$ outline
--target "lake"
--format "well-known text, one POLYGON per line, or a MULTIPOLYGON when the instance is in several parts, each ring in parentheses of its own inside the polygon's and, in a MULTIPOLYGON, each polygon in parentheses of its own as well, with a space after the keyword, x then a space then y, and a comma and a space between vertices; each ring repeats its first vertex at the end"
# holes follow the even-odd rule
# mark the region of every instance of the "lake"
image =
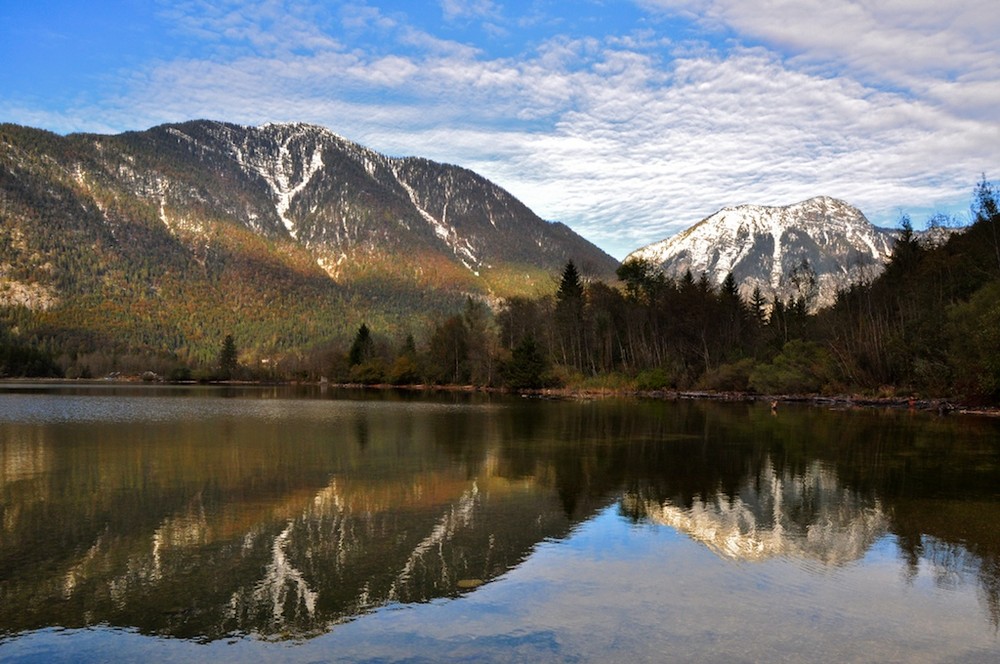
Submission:
POLYGON ((563 401, 461 394, 345 392, 317 387, 189 387, 7 384, 0 391, 0 662, 204 661, 357 662, 523 661, 528 662, 795 661, 1000 662, 1000 420, 865 409, 850 410, 719 402, 631 400, 563 401))

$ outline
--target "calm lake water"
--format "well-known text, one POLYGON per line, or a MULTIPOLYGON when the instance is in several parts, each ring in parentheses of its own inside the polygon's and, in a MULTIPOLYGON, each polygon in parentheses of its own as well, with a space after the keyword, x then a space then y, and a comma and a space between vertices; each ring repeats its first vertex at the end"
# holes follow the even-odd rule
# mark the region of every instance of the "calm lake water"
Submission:
POLYGON ((309 388, 189 388, 9 385, 0 387, 0 662, 197 661, 225 662, 452 661, 856 661, 1000 661, 1000 420, 865 410, 840 411, 727 403, 628 401, 565 402, 463 395, 355 394, 309 388))

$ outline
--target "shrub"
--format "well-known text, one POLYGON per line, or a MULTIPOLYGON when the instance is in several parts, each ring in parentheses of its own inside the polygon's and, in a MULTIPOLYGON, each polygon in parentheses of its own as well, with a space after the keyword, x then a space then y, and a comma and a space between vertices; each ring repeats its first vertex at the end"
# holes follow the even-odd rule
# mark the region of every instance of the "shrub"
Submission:
POLYGON ((397 358, 389 369, 386 376, 389 383, 393 385, 411 385, 419 383, 421 381, 419 368, 415 360, 410 355, 402 355, 397 358))
POLYGON ((636 379, 636 385, 637 389, 645 391, 666 389, 670 387, 676 386, 676 380, 671 376, 662 368, 658 367, 640 372, 636 379))
POLYGON ((385 374, 383 363, 377 359, 373 359, 356 365, 351 367, 350 372, 350 378, 351 382, 369 385, 376 384, 383 382, 385 374))
POLYGON ((780 354, 769 364, 758 364, 750 374, 749 387, 759 392, 767 394, 788 393, 818 393, 833 379, 833 364, 829 353, 819 343, 794 340, 785 344, 780 354))
POLYGON ((745 392, 751 390, 750 382, 751 376, 756 367, 755 360, 747 358, 730 364, 724 364, 715 369, 707 371, 698 381, 697 388, 718 391, 736 391, 745 392))

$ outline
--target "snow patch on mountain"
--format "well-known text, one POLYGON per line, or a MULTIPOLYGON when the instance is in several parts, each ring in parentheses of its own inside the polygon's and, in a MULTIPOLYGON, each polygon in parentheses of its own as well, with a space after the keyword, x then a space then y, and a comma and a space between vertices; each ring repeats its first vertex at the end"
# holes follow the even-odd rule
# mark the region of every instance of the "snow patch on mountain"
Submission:
POLYGON ((438 238, 450 247, 454 254, 464 266, 478 276, 477 266, 481 263, 467 238, 460 237, 455 228, 448 225, 447 220, 448 207, 451 194, 450 188, 445 186, 445 202, 442 208, 442 218, 438 219, 422 206, 416 191, 410 184, 406 182, 397 165, 392 171, 397 181, 407 194, 412 204, 421 217, 425 219, 434 231, 438 238))
MULTIPOLYGON (((293 198, 309 184, 315 174, 324 167, 321 150, 317 148, 313 151, 311 159, 305 166, 305 170, 300 181, 296 184, 292 184, 290 172, 287 168, 278 169, 276 174, 277 178, 277 187, 271 186, 277 199, 276 209, 280 218, 292 237, 297 237, 294 222, 287 216, 293 198)), ((291 162, 286 144, 282 148, 281 165, 291 162)))
POLYGON ((261 130, 274 134, 277 144, 277 153, 261 149, 252 150, 247 146, 231 142, 235 159, 246 171, 258 174, 269 186, 277 215, 292 238, 297 239, 298 233, 295 221, 289 216, 289 211, 296 196, 307 187, 324 166, 321 142, 317 140, 307 141, 307 154, 299 155, 291 148, 295 139, 318 138, 312 135, 322 130, 305 125, 282 125, 270 124, 262 126, 261 130))

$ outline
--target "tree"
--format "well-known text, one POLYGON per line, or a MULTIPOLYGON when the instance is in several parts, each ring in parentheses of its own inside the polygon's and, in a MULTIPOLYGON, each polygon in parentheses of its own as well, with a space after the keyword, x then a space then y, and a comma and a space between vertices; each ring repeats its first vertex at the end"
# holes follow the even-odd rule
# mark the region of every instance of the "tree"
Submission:
POLYGON ((625 284, 625 291, 628 298, 636 302, 642 299, 649 299, 658 283, 663 281, 663 273, 657 269, 650 260, 642 258, 630 258, 621 264, 616 271, 616 277, 625 284))
POLYGON ((762 326, 766 321, 767 315, 767 302, 759 286, 755 286, 750 298, 749 305, 750 313, 752 318, 757 324, 762 326))
POLYGON ((747 345, 746 325, 747 313, 743 302, 739 294, 738 285, 731 270, 726 276, 720 287, 717 298, 718 310, 715 322, 715 343, 720 346, 716 351, 717 360, 728 361, 734 361, 742 356, 744 346, 747 345))
POLYGON ((996 401, 1000 396, 1000 306, 1000 279, 988 284, 975 293, 969 300, 951 307, 948 317, 951 346, 950 361, 957 371, 959 386, 969 393, 996 401))
POLYGON ((512 389, 537 389, 543 387, 544 383, 543 376, 548 367, 543 355, 535 343, 534 339, 530 336, 524 338, 517 347, 513 350, 511 359, 503 365, 502 371, 505 384, 512 389))
POLYGON ((525 337, 532 336, 544 349, 550 345, 544 342, 552 338, 553 300, 549 296, 537 299, 533 299, 523 296, 515 296, 505 300, 496 317, 496 321, 499 327, 501 347, 512 351, 525 337))
POLYGON ((789 280, 794 292, 792 304, 797 308, 802 315, 813 311, 819 292, 817 276, 807 258, 803 257, 789 272, 789 280))
POLYGON ((583 334, 584 322, 584 290, 578 271, 571 259, 565 266, 557 293, 556 314, 557 332, 563 363, 582 369, 584 362, 583 334))
POLYGON ((374 352, 374 343, 371 337, 370 331, 366 324, 363 322, 357 332, 349 352, 349 366, 353 367, 369 361, 372 357, 374 352))
POLYGON ((726 297, 733 298, 738 298, 738 286, 732 271, 728 271, 720 287, 720 294, 726 297))
POLYGON ((419 383, 421 378, 420 368, 415 341, 412 334, 408 334, 393 362, 386 371, 385 377, 390 384, 397 385, 409 385, 419 383))
POLYGON ((489 385, 493 380, 493 348, 496 337, 488 307, 482 301, 467 297, 463 318, 466 334, 468 354, 467 361, 471 383, 478 385, 489 385))
POLYGON ((466 384, 469 378, 468 363, 468 331, 461 316, 456 315, 449 318, 442 324, 438 325, 431 337, 428 358, 430 364, 429 370, 438 383, 466 384))
POLYGON ((1000 234, 998 234, 997 226, 1000 221, 1000 206, 997 201, 996 195, 991 184, 986 179, 984 174, 975 191, 972 211, 976 223, 987 223, 991 226, 993 242, 998 268, 1000 270, 1000 234))
POLYGON ((582 298, 584 290, 579 273, 572 260, 569 260, 566 265, 563 271, 559 289, 557 293, 557 298, 560 302, 582 298))
POLYGON ((220 378, 227 380, 234 377, 238 368, 238 354, 234 339, 231 334, 227 334, 221 347, 218 359, 220 378))
POLYGON ((887 279, 896 281, 913 272, 922 254, 922 249, 914 234, 910 216, 903 214, 899 220, 900 232, 894 241, 890 261, 885 270, 887 279))

